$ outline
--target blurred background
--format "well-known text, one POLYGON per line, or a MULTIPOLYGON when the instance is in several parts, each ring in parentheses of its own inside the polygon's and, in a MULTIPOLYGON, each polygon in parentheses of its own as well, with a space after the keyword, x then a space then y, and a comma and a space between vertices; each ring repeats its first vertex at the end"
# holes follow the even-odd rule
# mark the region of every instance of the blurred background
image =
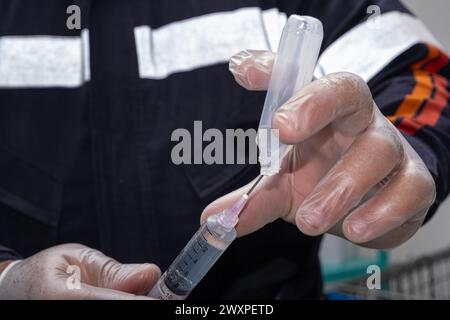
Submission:
MULTIPOLYGON (((322 267, 329 293, 337 286, 345 287, 345 291, 367 297, 371 294, 374 299, 385 298, 450 298, 450 197, 440 208, 433 218, 411 239, 403 245, 395 249, 385 252, 363 249, 332 236, 326 236, 321 253, 322 267), (385 290, 383 294, 375 292, 369 293, 365 281, 368 276, 366 267, 371 264, 379 265, 382 269, 381 275, 385 290)), ((447 16, 450 11, 450 0, 401 0, 405 5, 422 20, 441 43, 448 53, 450 53, 450 23, 447 16)))

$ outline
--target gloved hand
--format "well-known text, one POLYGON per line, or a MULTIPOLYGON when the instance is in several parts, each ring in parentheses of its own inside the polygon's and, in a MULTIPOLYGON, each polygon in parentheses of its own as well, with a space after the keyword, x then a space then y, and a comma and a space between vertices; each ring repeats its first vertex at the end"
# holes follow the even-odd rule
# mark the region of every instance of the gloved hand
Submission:
MULTIPOLYGON (((411 237, 422 224, 428 210, 435 198, 435 185, 432 177, 422 160, 401 134, 382 114, 373 100, 369 88, 363 80, 354 74, 335 73, 316 80, 301 90, 275 113, 272 124, 278 130, 281 142, 294 146, 282 161, 282 170, 278 175, 264 179, 251 197, 237 227, 238 235, 248 234, 279 218, 295 224, 305 234, 315 236, 328 232, 365 246, 375 248, 389 248, 399 245, 411 237)), ((237 54, 230 59, 230 70, 239 84, 249 90, 267 90, 275 54, 264 51, 245 51, 237 54)), ((210 204, 203 213, 201 219, 223 210, 249 189, 248 185, 210 204)))
POLYGON ((42 251, 12 266, 0 283, 0 300, 5 299, 136 299, 151 299, 138 295, 147 293, 160 277, 160 271, 158 267, 152 264, 121 264, 98 251, 78 244, 65 244, 42 251))

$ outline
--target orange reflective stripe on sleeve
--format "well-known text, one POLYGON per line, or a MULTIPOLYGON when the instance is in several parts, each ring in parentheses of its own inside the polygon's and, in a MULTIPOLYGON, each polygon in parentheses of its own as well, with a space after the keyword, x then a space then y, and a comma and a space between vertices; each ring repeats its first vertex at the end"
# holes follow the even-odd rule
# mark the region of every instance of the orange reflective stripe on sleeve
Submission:
POLYGON ((419 114, 415 120, 421 124, 425 124, 433 126, 436 124, 443 110, 446 106, 448 102, 449 98, 449 92, 447 91, 448 85, 448 80, 445 78, 436 74, 432 75, 435 85, 435 92, 432 98, 429 99, 423 109, 419 114))
POLYGON ((432 83, 432 79, 429 73, 423 70, 415 70, 413 73, 416 85, 410 95, 406 96, 393 117, 403 116, 407 115, 411 115, 416 113, 423 102, 423 101, 431 96, 433 87, 432 83))
POLYGON ((427 57, 414 64, 412 68, 415 81, 415 86, 411 93, 405 97, 393 116, 389 117, 389 120, 394 123, 403 131, 407 134, 412 135, 426 125, 434 126, 438 121, 442 112, 447 105, 449 100, 448 83, 447 79, 437 73, 450 62, 447 55, 432 45, 428 45, 428 53, 427 57))

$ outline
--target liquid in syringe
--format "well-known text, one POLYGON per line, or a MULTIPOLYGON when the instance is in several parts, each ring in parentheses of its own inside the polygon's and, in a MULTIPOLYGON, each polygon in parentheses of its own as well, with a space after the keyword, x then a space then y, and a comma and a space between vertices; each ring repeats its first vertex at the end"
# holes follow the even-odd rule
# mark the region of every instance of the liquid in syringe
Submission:
POLYGON ((210 216, 194 235, 169 267, 164 273, 150 292, 149 296, 156 299, 167 300, 182 300, 186 298, 215 263, 236 237, 236 232, 234 228, 237 224, 239 215, 245 206, 251 193, 263 177, 260 176, 249 191, 238 199, 231 208, 229 208, 216 215, 210 216))

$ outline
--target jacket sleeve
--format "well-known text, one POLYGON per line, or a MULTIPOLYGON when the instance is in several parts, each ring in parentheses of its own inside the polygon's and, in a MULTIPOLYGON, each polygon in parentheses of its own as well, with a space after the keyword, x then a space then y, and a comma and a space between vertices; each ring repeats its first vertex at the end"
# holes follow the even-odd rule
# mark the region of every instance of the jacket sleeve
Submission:
POLYGON ((436 201, 429 213, 427 219, 434 213, 440 203, 445 199, 449 192, 450 182, 450 115, 449 92, 450 64, 447 54, 431 44, 421 43, 412 47, 396 59, 369 83, 371 87, 375 100, 382 111, 388 118, 403 134, 423 160, 434 178, 437 188, 437 196, 436 201))

